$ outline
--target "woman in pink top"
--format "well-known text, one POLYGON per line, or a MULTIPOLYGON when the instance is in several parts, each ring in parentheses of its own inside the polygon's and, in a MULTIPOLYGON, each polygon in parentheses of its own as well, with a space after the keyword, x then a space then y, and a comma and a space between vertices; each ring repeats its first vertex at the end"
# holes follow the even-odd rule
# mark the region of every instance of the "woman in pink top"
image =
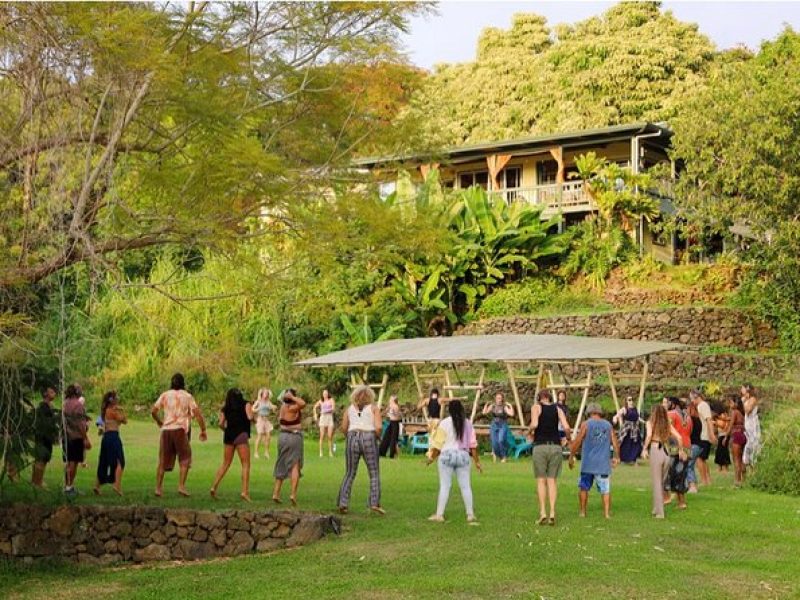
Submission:
POLYGON ((328 451, 330 458, 334 455, 333 451, 334 419, 335 402, 326 388, 322 393, 322 398, 314 404, 313 409, 314 421, 318 423, 319 429, 319 456, 323 457, 323 441, 327 436, 328 446, 328 451))
POLYGON ((478 471, 483 472, 477 450, 477 442, 474 429, 470 421, 466 418, 463 406, 459 400, 452 400, 447 403, 450 416, 440 422, 433 437, 432 452, 426 464, 430 464, 438 458, 438 467, 440 484, 436 512, 428 520, 439 522, 445 521, 444 512, 448 501, 453 475, 455 474, 466 510, 468 524, 478 524, 474 512, 470 476, 472 458, 478 471))

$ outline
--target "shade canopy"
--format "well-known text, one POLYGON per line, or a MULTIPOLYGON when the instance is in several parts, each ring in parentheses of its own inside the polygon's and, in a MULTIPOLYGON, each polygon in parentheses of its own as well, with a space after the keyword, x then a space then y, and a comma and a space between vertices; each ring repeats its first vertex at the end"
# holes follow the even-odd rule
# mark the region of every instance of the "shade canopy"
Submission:
POLYGON ((435 337, 389 340, 356 347, 301 361, 294 364, 303 367, 351 367, 375 365, 451 364, 474 363, 512 363, 568 361, 620 360, 637 358, 660 352, 683 348, 683 344, 647 341, 563 335, 510 335, 460 335, 449 337, 435 337))

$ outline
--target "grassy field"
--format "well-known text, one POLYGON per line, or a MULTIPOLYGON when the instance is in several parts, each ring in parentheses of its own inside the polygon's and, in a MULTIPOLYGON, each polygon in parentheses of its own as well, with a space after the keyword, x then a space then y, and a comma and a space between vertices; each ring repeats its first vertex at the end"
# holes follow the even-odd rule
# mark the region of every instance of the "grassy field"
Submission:
MULTIPOLYGON (((425 520, 433 512, 438 484, 435 467, 426 467, 420 457, 405 456, 398 460, 382 462, 383 504, 389 513, 383 518, 366 511, 366 469, 359 474, 343 534, 303 548, 271 554, 201 562, 101 568, 58 564, 25 565, 0 562, 0 598, 218 598, 236 596, 263 598, 550 598, 800 598, 800 499, 766 495, 749 489, 733 490, 731 475, 716 475, 713 486, 690 498, 688 511, 668 510, 665 521, 651 519, 647 467, 618 467, 613 476, 611 521, 602 520, 598 497, 592 493, 588 519, 577 518, 576 472, 565 469, 560 479, 559 522, 556 527, 536 527, 535 486, 529 459, 494 465, 487 456, 484 474, 472 477, 479 527, 467 526, 458 490, 454 488, 444 525, 425 520)), ((221 433, 214 431, 208 443, 194 443, 195 461, 189 478, 190 500, 177 497, 175 475, 168 475, 162 500, 152 496, 158 432, 153 424, 133 423, 123 431, 128 465, 124 480, 125 498, 115 498, 109 489, 99 500, 90 494, 96 450, 91 451, 89 468, 79 471, 78 487, 88 494, 78 498, 77 503, 124 503, 223 509, 243 506, 238 497, 238 467, 233 466, 215 503, 206 493, 221 455, 221 433)), ((336 458, 317 458, 315 442, 307 442, 307 460, 300 492, 300 510, 332 511, 343 471, 342 440, 336 458)), ((269 508, 272 461, 255 461, 252 486, 253 508, 269 508)), ((61 502, 58 492, 35 495, 28 485, 18 484, 6 490, 13 500, 47 502, 61 502)), ((51 467, 47 480, 52 489, 58 489, 60 470, 51 467)))

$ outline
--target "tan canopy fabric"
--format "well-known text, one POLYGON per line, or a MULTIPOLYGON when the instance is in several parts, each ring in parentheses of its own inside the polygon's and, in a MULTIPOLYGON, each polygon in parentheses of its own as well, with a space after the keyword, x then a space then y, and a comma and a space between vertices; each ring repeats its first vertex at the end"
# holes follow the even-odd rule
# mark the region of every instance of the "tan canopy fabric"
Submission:
POLYGON ((684 348, 681 344, 647 341, 560 335, 465 335, 462 336, 418 338, 383 341, 340 351, 295 363, 302 367, 352 367, 378 365, 447 364, 472 363, 507 363, 555 361, 620 360, 642 357, 659 352, 684 348))

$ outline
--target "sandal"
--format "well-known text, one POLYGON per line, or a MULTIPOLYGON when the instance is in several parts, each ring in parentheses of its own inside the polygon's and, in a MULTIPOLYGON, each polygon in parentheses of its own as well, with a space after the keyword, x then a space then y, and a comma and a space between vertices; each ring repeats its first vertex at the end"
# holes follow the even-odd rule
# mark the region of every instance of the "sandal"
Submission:
POLYGON ((554 517, 550 517, 548 521, 550 526, 555 526, 556 524, 556 518, 554 517))
POLYGON ((280 497, 273 496, 272 499, 272 501, 276 504, 282 504, 282 501, 280 497))
POLYGON ((347 514, 349 511, 348 507, 344 506, 339 506, 338 508, 338 512, 341 514, 347 514))
POLYGON ((380 515, 385 515, 386 511, 380 506, 371 506, 370 509, 371 511, 376 513, 380 515))
POLYGON ((543 525, 547 524, 548 520, 549 519, 545 516, 542 516, 538 519, 537 524, 539 525, 543 525))

